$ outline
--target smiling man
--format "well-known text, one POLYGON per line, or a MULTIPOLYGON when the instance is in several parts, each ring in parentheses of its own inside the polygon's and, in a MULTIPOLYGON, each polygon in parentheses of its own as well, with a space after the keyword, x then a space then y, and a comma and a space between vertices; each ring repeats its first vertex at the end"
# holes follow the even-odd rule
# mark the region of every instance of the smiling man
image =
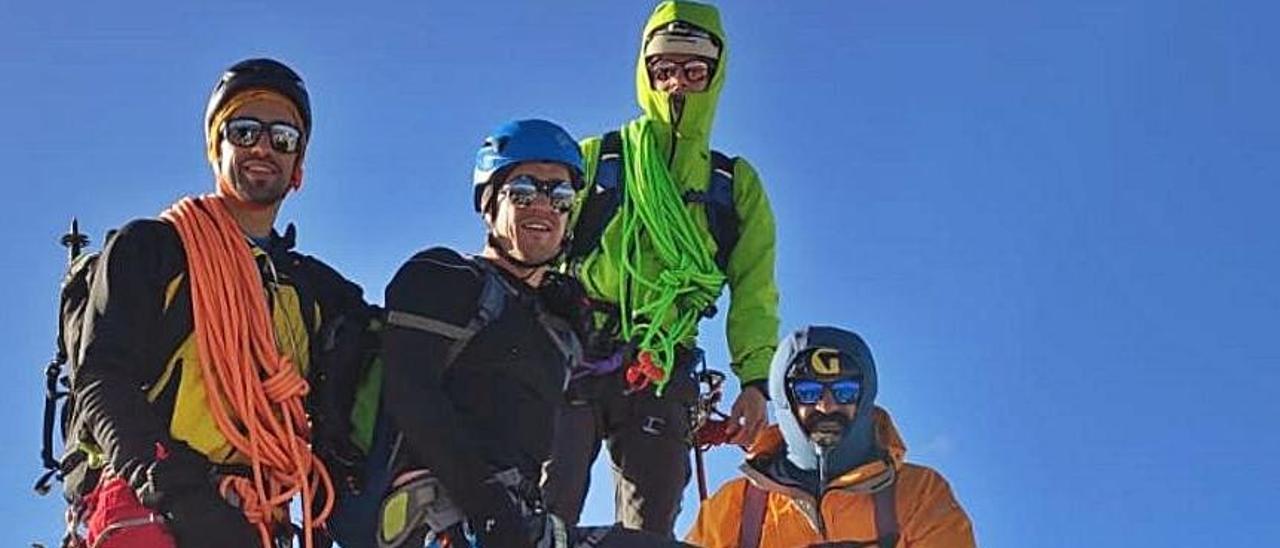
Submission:
POLYGON ((316 371, 313 340, 336 317, 364 307, 359 288, 316 259, 293 251, 294 230, 278 233, 273 228, 283 199, 302 184, 304 154, 311 137, 312 115, 308 91, 292 68, 272 59, 250 59, 232 65, 215 84, 205 111, 207 154, 215 176, 216 194, 184 199, 157 219, 135 220, 120 229, 101 254, 89 296, 79 362, 72 374, 77 418, 69 447, 76 447, 66 487, 75 505, 68 515, 87 526, 89 544, 102 547, 179 545, 184 548, 268 545, 293 542, 287 502, 296 495, 325 497, 323 471, 310 452, 309 421, 301 402, 308 389, 305 374, 316 371), (291 453, 292 459, 264 459, 266 452, 291 453), (223 493, 236 500, 245 513, 230 503, 223 493), (238 383, 225 382, 231 376, 248 380, 238 383))
POLYGON ((475 211, 481 214, 486 230, 484 250, 477 256, 465 256, 442 246, 420 252, 402 266, 386 289, 387 327, 383 334, 384 410, 399 433, 390 459, 392 482, 377 519, 376 544, 381 547, 420 547, 428 536, 447 540, 447 546, 540 547, 565 547, 580 541, 599 546, 655 546, 633 532, 605 528, 573 531, 544 509, 537 484, 543 462, 550 456, 554 420, 571 367, 581 358, 575 325, 580 323, 585 296, 577 282, 548 268, 558 260, 568 241, 568 215, 582 182, 579 147, 563 129, 546 120, 521 120, 502 125, 489 134, 478 153, 473 178, 475 211))

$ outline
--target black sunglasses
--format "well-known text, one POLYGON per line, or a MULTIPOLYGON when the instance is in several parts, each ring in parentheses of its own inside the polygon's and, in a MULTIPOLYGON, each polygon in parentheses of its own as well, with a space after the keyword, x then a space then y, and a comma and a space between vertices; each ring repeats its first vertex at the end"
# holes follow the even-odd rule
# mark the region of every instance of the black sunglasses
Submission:
POLYGON ((576 192, 572 181, 557 180, 545 181, 536 179, 531 176, 522 174, 508 180, 499 192, 505 195, 514 204, 519 207, 525 207, 533 203, 539 193, 548 196, 552 208, 561 213, 569 211, 573 206, 576 192))
POLYGON ((301 149, 302 133, 296 126, 283 122, 266 123, 255 118, 247 117, 240 117, 227 120, 222 127, 222 137, 237 147, 247 148, 255 146, 262 134, 265 127, 270 137, 269 142, 272 149, 278 152, 289 154, 296 153, 301 149))

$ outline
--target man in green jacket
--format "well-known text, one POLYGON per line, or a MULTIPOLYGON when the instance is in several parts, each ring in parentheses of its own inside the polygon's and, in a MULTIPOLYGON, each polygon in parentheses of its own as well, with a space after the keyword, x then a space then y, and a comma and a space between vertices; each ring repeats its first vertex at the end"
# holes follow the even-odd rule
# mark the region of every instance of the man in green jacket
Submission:
POLYGON ((594 187, 577 206, 569 269, 582 280, 593 302, 597 330, 586 342, 587 363, 574 373, 558 426, 556 445, 542 485, 551 510, 570 524, 578 522, 587 490, 591 465, 605 440, 616 471, 616 519, 625 526, 670 536, 690 474, 690 412, 699 392, 693 369, 702 356, 696 346, 697 322, 716 313, 715 302, 726 284, 731 292, 726 334, 733 370, 741 384, 741 394, 733 404, 727 431, 731 442, 746 446, 766 423, 765 381, 778 330, 774 218, 757 173, 743 158, 731 160, 710 150, 710 133, 717 99, 724 83, 728 57, 727 44, 715 7, 689 2, 669 1, 658 4, 645 26, 636 73, 637 96, 644 113, 617 131, 582 142, 588 180, 594 187))

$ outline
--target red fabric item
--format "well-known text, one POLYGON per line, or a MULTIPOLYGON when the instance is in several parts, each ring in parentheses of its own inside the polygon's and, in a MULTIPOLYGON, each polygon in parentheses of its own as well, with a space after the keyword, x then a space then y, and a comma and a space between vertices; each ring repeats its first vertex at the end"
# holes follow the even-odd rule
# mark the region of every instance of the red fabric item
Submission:
POLYGON ((727 434, 728 420, 709 419, 699 427, 695 434, 695 444, 704 450, 708 449, 715 446, 727 443, 730 438, 727 434))
POLYGON ((103 478, 95 489, 85 497, 89 513, 86 521, 88 545, 100 548, 177 548, 176 543, 157 514, 140 503, 131 487, 121 477, 103 478))
POLYGON ((626 379, 631 390, 642 390, 652 383, 661 381, 666 378, 666 373, 658 365, 654 363, 652 354, 647 351, 641 351, 638 355, 636 361, 629 366, 625 373, 626 379))
POLYGON ((160 442, 155 442, 155 457, 157 461, 166 460, 169 456, 169 452, 167 448, 160 442))

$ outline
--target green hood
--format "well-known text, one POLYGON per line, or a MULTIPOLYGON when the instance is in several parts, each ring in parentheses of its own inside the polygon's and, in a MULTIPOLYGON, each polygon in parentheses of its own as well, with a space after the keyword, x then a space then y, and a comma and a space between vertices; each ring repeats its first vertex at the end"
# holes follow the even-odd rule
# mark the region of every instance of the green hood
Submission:
MULTIPOLYGON (((664 1, 655 7, 644 28, 640 42, 640 50, 636 66, 636 87, 638 104, 649 117, 669 128, 673 123, 670 102, 671 94, 652 89, 649 82, 647 67, 643 53, 646 38, 657 28, 677 20, 695 25, 715 35, 721 41, 721 50, 714 74, 706 90, 702 92, 686 94, 685 104, 676 131, 681 141, 694 141, 705 147, 709 147, 709 139, 717 101, 724 82, 729 54, 728 42, 722 27, 718 10, 714 6, 684 1, 664 1)), ((670 146, 665 139, 661 139, 663 148, 670 146)))
MULTIPOLYGON (((636 190, 659 188, 652 184, 668 179, 681 197, 690 191, 703 192, 709 188, 711 171, 710 138, 715 109, 727 72, 727 42, 716 7, 684 1, 668 1, 658 4, 643 29, 635 74, 638 103, 645 114, 621 126, 623 135, 639 125, 649 126, 641 133, 652 140, 652 147, 625 145, 623 169, 635 168, 636 159, 662 157, 621 178, 627 189, 623 195, 637 196, 636 190), (720 39, 720 57, 706 91, 688 94, 678 127, 673 127, 669 105, 670 95, 650 89, 643 53, 644 38, 655 29, 678 20, 700 27, 720 39), (658 172, 658 163, 665 164, 666 176, 658 172)), ((723 272, 731 295, 725 326, 732 369, 744 383, 766 380, 774 346, 778 340, 778 293, 774 273, 776 255, 774 218, 759 175, 745 158, 735 158, 733 173, 733 202, 740 219, 740 237, 723 272)), ((652 302, 653 288, 635 280, 636 275, 650 280, 673 275, 661 258, 650 233, 635 230, 635 218, 621 209, 607 222, 597 248, 571 267, 593 299, 618 305, 652 302)), ((595 136, 582 142, 586 179, 594 184, 603 139, 595 136)), ((682 203, 690 213, 704 245, 716 249, 704 208, 682 203)), ((683 311, 674 311, 657 322, 673 326, 683 311)), ((588 193, 582 192, 574 214, 579 223, 588 193)), ((697 344, 692 335, 682 343, 697 344)), ((686 242, 682 249, 693 249, 686 242)))

